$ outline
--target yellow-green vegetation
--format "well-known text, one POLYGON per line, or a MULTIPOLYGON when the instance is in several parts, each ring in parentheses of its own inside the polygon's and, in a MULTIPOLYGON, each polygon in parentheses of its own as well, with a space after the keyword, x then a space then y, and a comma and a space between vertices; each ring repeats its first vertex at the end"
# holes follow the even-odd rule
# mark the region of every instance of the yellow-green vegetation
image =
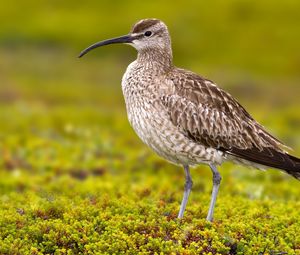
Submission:
POLYGON ((211 191, 211 173, 207 166, 199 166, 191 171, 194 185, 184 219, 176 219, 183 191, 184 175, 181 167, 171 165, 159 158, 140 142, 128 124, 120 86, 121 77, 127 65, 135 56, 134 50, 124 46, 113 46, 100 49, 79 60, 75 57, 83 48, 96 41, 126 33, 136 20, 146 17, 159 17, 169 25, 173 39, 175 63, 211 78, 232 94, 269 130, 296 150, 292 153, 300 157, 300 94, 299 1, 263 1, 259 2, 235 0, 210 2, 187 1, 183 3, 171 1, 117 1, 113 4, 109 1, 13 1, 1 4, 0 15, 0 246, 0 254, 220 254, 267 254, 271 255, 300 254, 300 182, 276 170, 262 172, 227 163, 219 169, 223 177, 213 223, 205 222, 211 191))

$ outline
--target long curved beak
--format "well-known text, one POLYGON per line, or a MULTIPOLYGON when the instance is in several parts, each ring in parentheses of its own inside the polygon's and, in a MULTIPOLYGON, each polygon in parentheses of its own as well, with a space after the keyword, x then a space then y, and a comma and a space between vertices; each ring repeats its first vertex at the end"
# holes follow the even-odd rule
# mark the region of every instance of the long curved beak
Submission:
POLYGON ((92 45, 85 49, 80 53, 78 57, 80 58, 90 51, 96 48, 107 45, 111 44, 124 43, 131 43, 135 38, 135 37, 129 34, 130 35, 126 35, 119 37, 110 39, 98 42, 92 45))

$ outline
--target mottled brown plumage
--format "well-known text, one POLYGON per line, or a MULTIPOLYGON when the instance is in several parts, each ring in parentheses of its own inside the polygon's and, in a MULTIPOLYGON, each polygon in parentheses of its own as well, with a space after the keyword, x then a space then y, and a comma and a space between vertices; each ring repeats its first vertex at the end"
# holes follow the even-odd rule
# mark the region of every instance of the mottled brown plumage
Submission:
POLYGON ((157 154, 174 163, 183 165, 186 177, 185 190, 178 217, 182 218, 192 186, 192 181, 189 170, 189 165, 204 163, 209 165, 213 174, 213 191, 207 219, 211 221, 221 178, 216 166, 228 160, 260 168, 271 167, 282 169, 300 180, 300 159, 291 156, 284 150, 285 146, 278 140, 270 134, 257 122, 251 116, 234 98, 211 81, 204 78, 192 72, 178 68, 173 65, 171 42, 168 30, 164 23, 156 19, 145 19, 136 23, 129 34, 118 38, 111 39, 94 44, 81 53, 80 57, 96 47, 114 43, 128 43, 138 50, 138 59, 129 65, 122 79, 122 88, 125 100, 129 122, 142 141, 154 150, 157 154))
POLYGON ((284 170, 295 177, 299 178, 300 161, 293 157, 287 154, 284 150, 285 145, 266 131, 259 123, 255 121, 247 111, 230 95, 226 92, 218 87, 211 81, 191 72, 181 69, 176 68, 176 72, 170 72, 170 78, 174 84, 175 90, 171 95, 165 95, 162 99, 163 103, 167 108, 171 119, 174 125, 178 127, 183 133, 192 140, 211 148, 214 148, 224 152, 229 155, 234 157, 234 160, 239 161, 239 159, 250 161, 248 164, 266 166, 277 168, 284 170))

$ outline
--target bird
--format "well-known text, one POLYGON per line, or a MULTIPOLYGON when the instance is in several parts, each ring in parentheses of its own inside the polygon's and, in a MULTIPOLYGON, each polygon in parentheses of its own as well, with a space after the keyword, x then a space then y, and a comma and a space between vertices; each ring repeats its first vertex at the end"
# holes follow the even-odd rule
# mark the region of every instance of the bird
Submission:
POLYGON ((183 218, 186 207, 193 183, 189 167, 201 164, 208 165, 212 172, 212 192, 206 220, 212 223, 217 196, 222 178, 217 168, 224 162, 228 161, 260 169, 273 168, 281 170, 300 180, 300 159, 288 153, 289 148, 276 138, 265 130, 263 126, 256 121, 236 99, 227 92, 219 87, 212 81, 201 76, 191 71, 176 67, 173 63, 173 57, 170 34, 166 24, 162 21, 153 17, 141 20, 134 24, 129 34, 95 43, 83 50, 78 57, 81 57, 92 50, 99 47, 112 44, 125 44, 133 46, 137 51, 137 58, 128 67, 122 78, 122 90, 125 101, 128 119, 132 127, 140 139, 161 157, 174 164, 183 166, 185 177, 184 192, 178 215, 179 219, 183 218))

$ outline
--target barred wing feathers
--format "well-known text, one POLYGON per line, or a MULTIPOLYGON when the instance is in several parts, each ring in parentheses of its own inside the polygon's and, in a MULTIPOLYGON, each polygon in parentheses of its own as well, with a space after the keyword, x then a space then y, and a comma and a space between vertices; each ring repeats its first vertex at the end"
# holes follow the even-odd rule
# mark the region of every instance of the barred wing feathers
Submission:
POLYGON ((300 160, 287 154, 282 148, 285 147, 282 143, 270 134, 257 122, 248 113, 231 95, 219 88, 213 82, 203 78, 191 72, 181 69, 177 69, 176 72, 172 72, 168 78, 173 88, 172 93, 163 95, 161 99, 169 114, 170 119, 175 126, 190 139, 208 147, 211 147, 225 152, 235 157, 258 164, 284 170, 298 178, 300 177, 300 160))

